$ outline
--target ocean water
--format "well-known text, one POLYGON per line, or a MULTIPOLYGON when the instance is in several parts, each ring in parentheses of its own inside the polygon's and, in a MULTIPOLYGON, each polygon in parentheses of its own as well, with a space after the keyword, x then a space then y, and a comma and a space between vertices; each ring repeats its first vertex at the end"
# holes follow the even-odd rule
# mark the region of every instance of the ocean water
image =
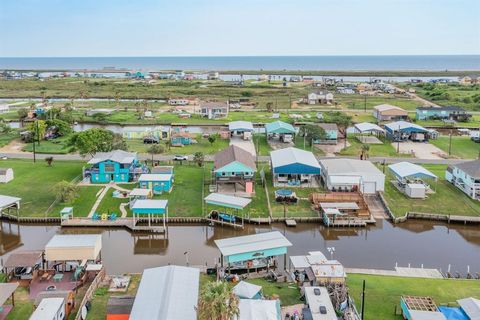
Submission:
POLYGON ((329 70, 333 71, 354 70, 358 71, 365 70, 390 70, 394 71, 401 70, 480 70, 480 55, 455 55, 449 56, 434 55, 430 56, 284 56, 202 57, 56 57, 34 58, 0 58, 0 69, 31 70, 98 70, 106 68, 129 69, 152 71, 167 70, 215 70, 219 71, 226 70, 329 70))

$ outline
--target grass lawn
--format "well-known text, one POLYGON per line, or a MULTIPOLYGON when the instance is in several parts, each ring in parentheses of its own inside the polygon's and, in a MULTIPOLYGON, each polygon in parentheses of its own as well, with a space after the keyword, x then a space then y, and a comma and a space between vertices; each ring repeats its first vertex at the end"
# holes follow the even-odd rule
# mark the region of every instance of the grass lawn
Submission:
POLYGON ((456 300, 470 296, 480 298, 480 287, 476 281, 468 280, 407 278, 399 277, 378 276, 355 274, 348 274, 347 281, 350 293, 354 299, 358 310, 360 311, 362 286, 363 280, 366 280, 365 307, 365 319, 399 320, 403 319, 401 315, 395 315, 395 306, 400 310, 400 295, 430 296, 434 299, 437 305, 456 304, 456 300))
POLYGON ((255 134, 253 138, 253 142, 254 142, 257 153, 260 156, 267 156, 269 155, 271 150, 270 146, 267 141, 265 134, 255 134))
POLYGON ((299 135, 295 135, 295 141, 294 139, 295 148, 297 148, 299 149, 313 152, 315 156, 324 156, 325 154, 322 150, 315 146, 312 148, 309 144, 308 142, 304 142, 304 138, 299 135))
POLYGON ((138 288, 141 277, 141 274, 132 274, 130 282, 127 292, 123 293, 112 293, 108 292, 108 287, 98 287, 91 301, 92 304, 87 316, 87 320, 102 320, 106 319, 107 313, 107 309, 108 299, 113 296, 125 296, 123 295, 134 296, 138 288))
MULTIPOLYGON (((208 139, 202 138, 200 135, 196 137, 198 143, 189 145, 182 147, 172 147, 168 149, 163 140, 161 143, 165 148, 164 154, 173 155, 177 154, 186 155, 193 154, 196 152, 202 152, 205 154, 214 154, 228 147, 229 143, 229 140, 217 138, 214 143, 210 143, 208 139)), ((147 144, 143 144, 143 141, 139 139, 126 139, 126 141, 129 151, 133 151, 143 153, 147 153, 148 148, 152 145, 147 144)))
POLYGON ((85 163, 81 161, 54 161, 52 167, 48 167, 45 161, 39 160, 35 163, 30 160, 6 160, 0 162, 1 167, 11 167, 14 171, 14 180, 6 184, 0 184, 0 194, 14 196, 22 198, 20 213, 23 216, 44 216, 46 211, 56 198, 53 188, 59 181, 70 181, 82 174, 82 168, 85 163))
POLYGON ((61 210, 65 207, 74 207, 74 217, 86 217, 89 213, 97 198, 96 196, 99 191, 103 189, 103 187, 99 185, 100 186, 82 186, 78 188, 78 195, 75 200, 71 203, 57 203, 52 209, 49 213, 49 216, 59 216, 61 210))
MULTIPOLYGON (((451 151, 452 156, 464 159, 475 159, 479 157, 480 153, 480 143, 476 143, 471 140, 470 137, 464 136, 452 136, 451 151)), ((450 140, 449 136, 440 136, 436 139, 433 139, 428 142, 436 146, 444 151, 448 154, 450 140)))
MULTIPOLYGON (((29 295, 28 288, 18 287, 15 293, 14 300, 15 298, 15 305, 11 312, 8 315, 6 319, 8 320, 12 320, 29 319, 34 310, 33 302, 30 300, 29 295)), ((11 304, 10 298, 5 304, 11 304)))
POLYGON ((386 200, 395 216, 403 216, 408 211, 452 215, 480 216, 480 202, 471 199, 458 189, 444 179, 446 165, 425 165, 423 166, 439 177, 438 183, 429 182, 433 189, 436 189, 436 193, 428 195, 427 199, 411 199, 396 189, 390 181, 395 179, 392 174, 387 168, 386 172, 385 191, 384 195, 386 200))
MULTIPOLYGON (((370 144, 370 149, 368 153, 370 157, 408 157, 411 155, 405 154, 397 153, 395 149, 388 140, 384 138, 379 138, 384 144, 370 144)), ((348 140, 350 146, 340 151, 340 155, 347 156, 355 156, 360 157, 361 151, 362 143, 358 140, 352 135, 349 135, 348 140)))
MULTIPOLYGON (((473 115, 468 122, 456 122, 455 125, 457 127, 476 127, 476 128, 480 127, 480 115, 473 115)), ((452 126, 449 124, 445 124, 443 121, 439 120, 416 120, 415 123, 420 125, 423 126, 435 126, 449 128, 452 126)), ((415 114, 411 114, 409 118, 415 119, 415 114)))
POLYGON ((0 148, 3 147, 7 145, 13 140, 17 138, 18 138, 18 133, 14 131, 15 132, 7 133, 9 134, 1 133, 0 136, 0 148))
POLYGON ((335 100, 343 106, 349 109, 358 110, 362 111, 365 110, 365 102, 366 104, 366 109, 369 110, 373 109, 374 106, 382 104, 389 104, 397 106, 402 108, 406 110, 415 110, 419 103, 414 100, 404 96, 398 96, 394 95, 386 94, 382 96, 369 96, 365 97, 364 95, 356 94, 335 94, 335 100))
MULTIPOLYGON (((98 214, 111 213, 116 213, 119 218, 121 215, 121 213, 119 208, 121 203, 126 203, 128 202, 128 198, 119 198, 113 197, 113 193, 116 191, 114 188, 110 188, 102 200, 96 211, 98 214)), ((130 214, 128 207, 126 207, 128 213, 129 211, 130 214)), ((89 210, 90 212, 91 207, 91 205, 89 210)), ((131 216, 131 214, 128 215, 131 216)))
MULTIPOLYGON (((36 144, 35 149, 37 153, 60 154, 67 154, 72 152, 72 148, 66 144, 69 138, 70 137, 63 137, 55 139, 46 141, 40 141, 40 145, 36 144)), ((22 150, 29 152, 33 152, 33 143, 29 143, 24 146, 22 150)))

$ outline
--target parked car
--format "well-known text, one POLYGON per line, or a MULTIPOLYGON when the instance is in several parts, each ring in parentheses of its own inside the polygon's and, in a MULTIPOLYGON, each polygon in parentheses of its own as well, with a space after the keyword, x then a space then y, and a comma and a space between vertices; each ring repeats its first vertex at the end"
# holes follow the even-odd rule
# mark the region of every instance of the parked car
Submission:
POLYGON ((145 144, 157 144, 159 143, 159 139, 155 137, 151 136, 147 136, 149 137, 144 137, 143 142, 145 144))
POLYGON ((2 155, 1 157, 0 155, 0 159, 4 160, 8 160, 8 157, 4 155, 2 155))
POLYGON ((173 159, 175 161, 186 161, 188 160, 188 156, 184 155, 175 155, 173 159))

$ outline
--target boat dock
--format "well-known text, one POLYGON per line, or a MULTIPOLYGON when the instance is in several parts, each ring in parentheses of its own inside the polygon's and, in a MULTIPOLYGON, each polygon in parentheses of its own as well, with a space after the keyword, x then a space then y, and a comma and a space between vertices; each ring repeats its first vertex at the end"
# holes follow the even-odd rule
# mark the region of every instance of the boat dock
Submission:
POLYGON ((125 228, 133 232, 146 232, 159 233, 163 233, 167 230, 163 226, 155 225, 139 225, 137 220, 135 224, 133 218, 120 218, 113 220, 94 220, 90 218, 73 218, 71 219, 62 221, 61 224, 62 227, 110 227, 125 228))
POLYGON ((444 275, 437 269, 420 268, 402 267, 395 267, 395 270, 370 269, 354 268, 345 268, 346 273, 362 274, 373 275, 392 276, 403 277, 424 278, 437 279, 445 279, 444 275))

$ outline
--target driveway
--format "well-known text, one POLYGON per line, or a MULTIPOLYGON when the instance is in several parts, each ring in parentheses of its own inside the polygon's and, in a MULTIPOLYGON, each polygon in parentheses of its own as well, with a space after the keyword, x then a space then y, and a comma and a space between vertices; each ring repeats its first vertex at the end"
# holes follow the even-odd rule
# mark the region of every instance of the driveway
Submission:
POLYGON ((233 136, 235 137, 231 137, 230 141, 230 145, 234 145, 239 147, 249 152, 255 157, 256 157, 256 152, 255 147, 253 141, 249 140, 243 140, 242 138, 233 136))
MULTIPOLYGON (((443 159, 447 157, 447 155, 444 151, 433 145, 429 143, 415 142, 407 141, 409 142, 400 142, 399 149, 400 153, 413 154, 415 158, 424 159, 443 159)), ((392 146, 397 150, 397 143, 392 143, 392 146)))

